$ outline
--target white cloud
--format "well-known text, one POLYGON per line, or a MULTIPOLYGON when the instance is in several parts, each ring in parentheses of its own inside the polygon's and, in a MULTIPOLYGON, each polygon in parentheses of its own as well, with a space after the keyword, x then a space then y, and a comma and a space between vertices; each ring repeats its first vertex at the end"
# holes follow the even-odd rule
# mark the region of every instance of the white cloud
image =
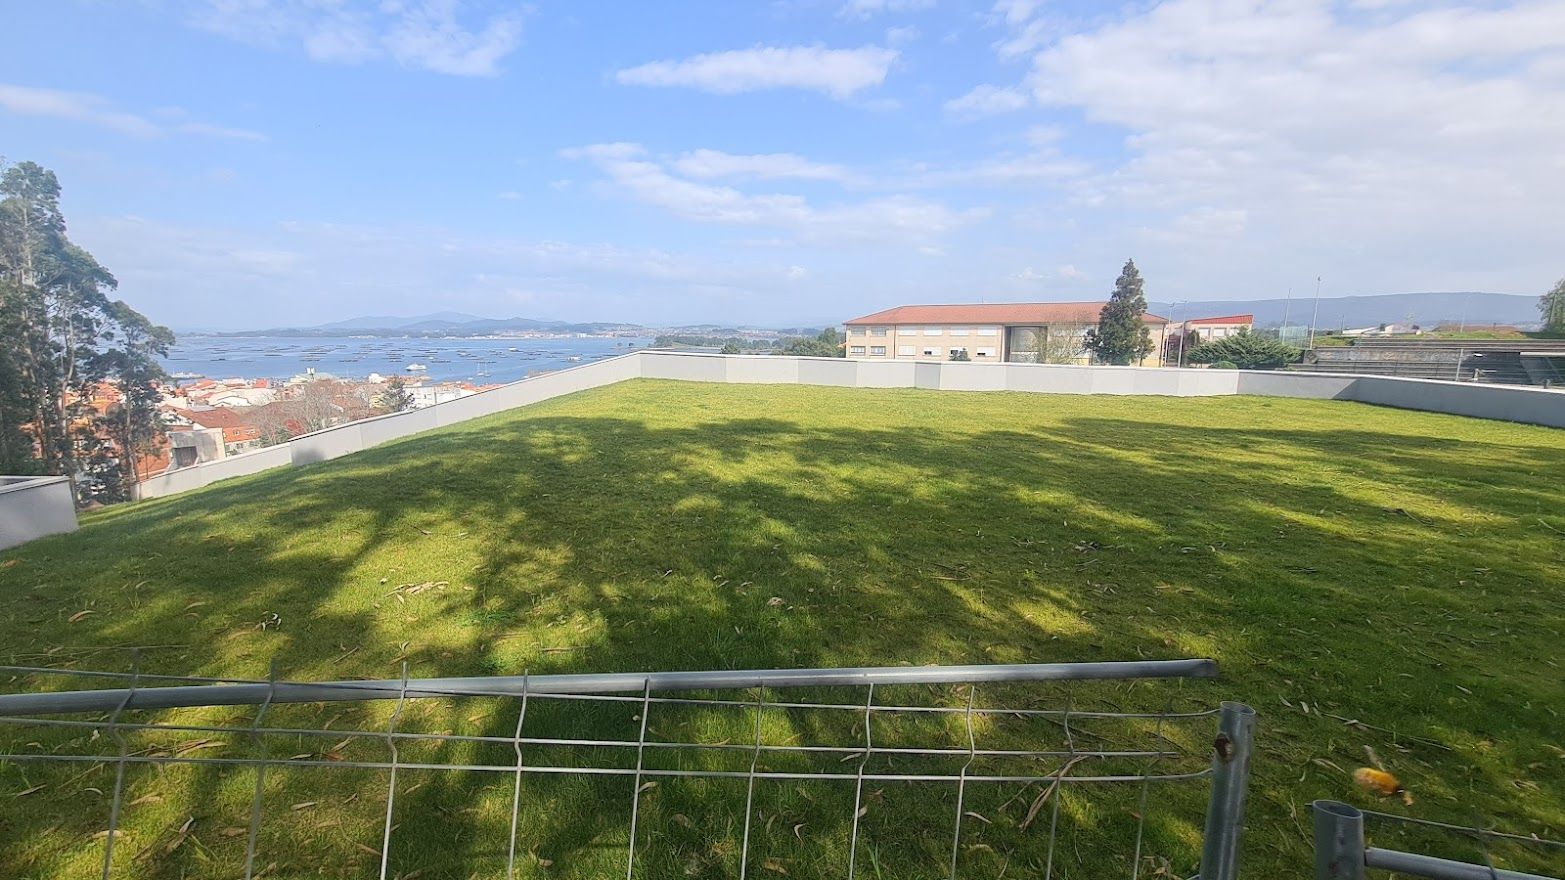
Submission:
POLYGON ((1016 273, 1011 277, 1025 282, 1048 281, 1077 281, 1085 279, 1087 275, 1072 264, 1066 264, 1051 272, 1037 270, 1029 266, 1016 273))
POLYGON ((1549 251, 1565 238, 1565 179, 1559 147, 1565 131, 1565 2, 1534 0, 1495 6, 1382 5, 1369 11, 1308 0, 1268 3, 1235 0, 1169 0, 1069 32, 1029 4, 1001 4, 994 17, 1007 31, 996 52, 1030 52, 1032 69, 1021 84, 1041 106, 1079 113, 1090 123, 1124 131, 1123 154, 1071 185, 1075 202, 1101 212, 1099 222, 1137 230, 1183 272, 1220 258, 1229 274, 1294 272, 1298 262, 1387 288, 1446 288, 1542 271, 1549 251))
MULTIPOLYGON (((5 84, 0 84, 0 108, 17 115, 56 118, 92 125, 135 137, 156 138, 172 133, 255 141, 263 141, 267 138, 258 132, 188 120, 165 123, 156 122, 143 116, 114 108, 106 98, 93 94, 5 84)), ((177 108, 163 108, 158 115, 183 117, 185 113, 177 108)))
POLYGON ((499 62, 514 50, 521 38, 522 13, 515 9, 468 23, 459 0, 382 0, 378 2, 347 0, 191 0, 190 20, 200 28, 248 43, 272 46, 297 44, 315 61, 351 64, 386 58, 407 67, 460 76, 493 76, 499 73, 499 62))
POLYGON ((259 142, 267 140, 266 136, 258 132, 208 123, 191 121, 181 123, 175 126, 175 130, 181 133, 219 138, 252 141, 259 142))
POLYGON ((935 5, 935 0, 848 0, 839 11, 839 15, 845 18, 866 19, 884 13, 899 13, 929 9, 935 5))
POLYGON ((672 161, 672 167, 685 176, 703 179, 734 178, 741 179, 794 179, 844 181, 849 178, 848 172, 840 166, 813 162, 795 154, 783 153, 739 155, 708 149, 698 149, 681 155, 672 161))
POLYGON ((820 241, 847 239, 925 238, 944 233, 978 216, 973 212, 956 212, 941 204, 898 195, 827 206, 814 206, 801 196, 785 193, 747 193, 736 188, 703 183, 675 174, 675 165, 653 158, 640 144, 612 143, 565 150, 565 157, 593 162, 607 177, 614 188, 642 202, 660 207, 684 219, 709 223, 769 226, 790 230, 802 238, 820 241))
POLYGON ((1052 148, 1044 147, 1030 153, 1011 155, 1000 155, 966 164, 940 168, 920 168, 903 182, 908 188, 941 188, 974 186, 1005 187, 1046 184, 1063 185, 1077 181, 1089 173, 1091 166, 1080 160, 1064 156, 1052 148))
POLYGON ((72 222, 73 237, 114 271, 121 283, 120 293, 156 320, 181 326, 255 327, 302 324, 391 309, 414 312, 435 297, 452 308, 493 315, 510 315, 522 303, 533 316, 579 320, 658 320, 683 307, 691 318, 710 317, 719 307, 733 316, 751 302, 772 303, 784 292, 797 290, 810 273, 795 263, 766 260, 750 263, 652 248, 464 234, 436 227, 351 225, 296 221, 248 229, 182 226, 133 216, 97 217, 87 215, 72 222))
POLYGON ((1028 95, 1020 89, 983 84, 974 88, 962 96, 949 100, 944 104, 943 109, 949 114, 960 117, 975 118, 1006 113, 1023 109, 1031 103, 1028 95))
POLYGON ((759 46, 754 48, 703 54, 680 60, 658 61, 618 71, 614 77, 620 84, 665 87, 690 87, 712 93, 725 95, 766 89, 796 88, 823 92, 839 100, 849 98, 861 90, 882 84, 898 54, 895 50, 874 46, 866 46, 854 49, 830 49, 818 46, 773 47, 759 46))

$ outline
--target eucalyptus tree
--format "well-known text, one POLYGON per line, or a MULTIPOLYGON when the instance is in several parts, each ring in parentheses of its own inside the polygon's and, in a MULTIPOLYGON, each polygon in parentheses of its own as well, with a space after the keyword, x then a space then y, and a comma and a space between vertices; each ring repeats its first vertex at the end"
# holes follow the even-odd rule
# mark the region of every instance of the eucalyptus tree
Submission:
POLYGON ((84 468, 83 455, 103 458, 103 444, 123 443, 113 455, 129 463, 156 441, 156 386, 164 377, 158 361, 174 340, 168 329, 153 324, 124 302, 109 300, 118 282, 88 251, 70 242, 60 204, 60 186, 54 173, 33 162, 23 162, 0 169, 0 177, 0 467, 7 471, 67 474, 75 481, 84 468), (117 430, 110 431, 92 402, 104 388, 112 388, 121 410, 117 430))

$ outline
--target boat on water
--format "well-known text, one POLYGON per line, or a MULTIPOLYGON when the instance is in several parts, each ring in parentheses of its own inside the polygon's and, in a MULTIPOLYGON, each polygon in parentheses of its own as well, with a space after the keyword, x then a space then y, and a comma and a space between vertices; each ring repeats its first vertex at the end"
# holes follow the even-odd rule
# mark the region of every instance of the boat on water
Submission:
POLYGON ((406 371, 411 372, 420 372, 427 371, 428 367, 426 365, 418 363, 411 363, 406 367, 406 371))

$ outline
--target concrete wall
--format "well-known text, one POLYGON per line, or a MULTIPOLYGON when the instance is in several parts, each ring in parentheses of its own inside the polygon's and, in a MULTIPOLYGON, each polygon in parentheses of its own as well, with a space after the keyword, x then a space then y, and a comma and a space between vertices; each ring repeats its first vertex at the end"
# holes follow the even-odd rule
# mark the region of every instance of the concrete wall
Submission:
POLYGON ((289 465, 291 458, 289 444, 285 443, 153 476, 137 486, 137 498, 142 499, 160 497, 199 488, 218 480, 251 474, 272 468, 289 465))
POLYGON ((1565 428, 1565 391, 1524 386, 1507 386, 1448 381, 1370 376, 1357 376, 1344 399, 1406 409, 1422 410, 1565 428))
POLYGON ((1196 369, 966 363, 641 351, 504 385, 499 388, 417 410, 346 424, 296 438, 288 443, 161 475, 139 485, 139 497, 150 498, 186 491, 220 480, 288 465, 299 466, 347 455, 407 436, 528 405, 575 392, 640 377, 692 381, 751 384, 793 384, 873 388, 915 388, 956 391, 1014 391, 1035 393, 1194 396, 1252 395, 1349 400, 1404 408, 1565 427, 1565 391, 1373 376, 1196 369))
POLYGON ((752 355, 728 356, 708 354, 642 351, 642 376, 649 378, 736 383, 776 383, 878 388, 914 387, 935 390, 974 391, 1022 391, 1042 393, 1207 396, 1237 393, 1239 372, 1164 368, 1117 368, 1049 365, 965 363, 901 360, 822 358, 752 355))
POLYGON ((78 527, 74 502, 68 478, 64 476, 42 477, 22 477, 0 476, 0 549, 12 547, 43 536, 75 531, 78 527))
POLYGON ((1207 370, 1203 372, 1234 374, 1237 381, 1237 393, 1264 396, 1313 398, 1318 399, 1348 399, 1357 377, 1344 375, 1257 371, 1207 370))

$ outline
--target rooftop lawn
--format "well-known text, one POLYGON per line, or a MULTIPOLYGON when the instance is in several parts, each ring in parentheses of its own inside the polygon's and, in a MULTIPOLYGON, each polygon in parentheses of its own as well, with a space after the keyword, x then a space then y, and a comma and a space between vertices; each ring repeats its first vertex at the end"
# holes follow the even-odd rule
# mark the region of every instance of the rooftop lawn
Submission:
MULTIPOLYGON (((126 646, 142 646, 147 671, 265 678, 271 660, 285 678, 378 678, 439 675, 1215 657, 1224 677, 1177 688, 1182 703, 1246 700, 1261 713, 1244 860, 1248 877, 1309 877, 1309 801, 1326 796, 1395 812, 1561 838, 1565 813, 1565 431, 1332 402, 1241 397, 1176 399, 721 385, 635 380, 405 440, 333 462, 264 474, 87 516, 80 531, 0 554, 0 653, 12 663, 124 670, 126 646), (1373 800, 1348 779, 1370 745, 1411 790, 1415 805, 1373 800)), ((115 860, 121 877, 239 876, 253 775, 177 768, 134 770, 127 780, 126 834, 115 860)), ((384 775, 345 770, 334 776, 288 771, 269 776, 267 822, 258 860, 272 876, 376 877, 384 775)), ((97 877, 114 767, 0 764, 0 877, 97 877)), ((446 776, 404 780, 392 877, 502 876, 510 784, 446 776)), ((522 877, 598 877, 622 873, 628 782, 534 784, 525 792, 522 877)), ((678 796, 668 784, 643 795, 644 877, 737 876, 734 815, 702 815, 702 786, 678 796)), ((751 877, 845 877, 847 807, 783 788, 756 795, 767 855, 753 859, 751 877)), ((1034 791, 974 794, 962 877, 1043 876, 1036 864, 1009 854, 1034 791)), ((1154 788, 1149 821, 1142 876, 1193 873, 1204 785, 1154 788)), ((1133 797, 1071 790, 1061 822, 1128 856, 1133 797)), ((914 861, 893 835, 866 840, 858 876, 943 876, 943 856, 914 861)), ((386 723, 383 706, 291 708, 311 724, 386 723)), ((429 726, 509 732, 514 704, 428 722, 429 726)), ((864 822, 896 826, 902 793, 877 791, 864 822)), ((1105 876, 1079 848, 1061 850, 1056 876, 1105 876)), ((1119 688, 1108 700, 1157 710, 1163 690, 1119 688)), ((1565 854, 1516 865, 1560 871, 1565 854)), ((959 705, 965 689, 929 693, 930 699, 959 705)))

